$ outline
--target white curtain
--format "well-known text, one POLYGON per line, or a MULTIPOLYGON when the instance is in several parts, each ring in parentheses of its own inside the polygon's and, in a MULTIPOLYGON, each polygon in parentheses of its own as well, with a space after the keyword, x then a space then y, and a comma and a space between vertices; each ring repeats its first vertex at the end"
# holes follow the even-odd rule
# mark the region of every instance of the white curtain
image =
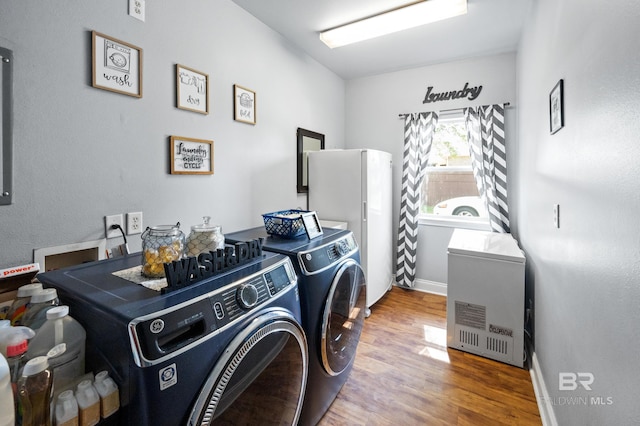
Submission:
POLYGON ((414 287, 418 226, 418 217, 421 205, 421 186, 425 176, 434 133, 438 118, 437 113, 430 112, 426 113, 415 113, 406 115, 404 125, 404 142, 402 188, 399 228, 398 232, 396 281, 399 286, 410 288, 414 287))
POLYGON ((492 231, 506 233, 510 232, 507 199, 507 164, 504 129, 504 104, 497 104, 464 109, 465 122, 470 149, 473 171, 479 193, 487 207, 492 231))

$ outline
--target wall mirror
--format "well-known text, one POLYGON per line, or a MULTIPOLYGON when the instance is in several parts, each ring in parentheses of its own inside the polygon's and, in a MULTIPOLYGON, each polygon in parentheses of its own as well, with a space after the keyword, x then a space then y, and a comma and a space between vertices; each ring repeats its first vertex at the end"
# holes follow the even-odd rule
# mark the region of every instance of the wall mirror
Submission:
POLYGON ((297 193, 304 193, 308 192, 308 169, 308 152, 322 150, 325 146, 325 136, 322 134, 300 128, 297 128, 297 193))
POLYGON ((13 122, 12 111, 12 78, 13 56, 12 51, 4 48, 0 47, 0 127, 2 130, 0 134, 0 205, 9 205, 12 201, 12 161, 13 157, 12 148, 12 126, 13 122))

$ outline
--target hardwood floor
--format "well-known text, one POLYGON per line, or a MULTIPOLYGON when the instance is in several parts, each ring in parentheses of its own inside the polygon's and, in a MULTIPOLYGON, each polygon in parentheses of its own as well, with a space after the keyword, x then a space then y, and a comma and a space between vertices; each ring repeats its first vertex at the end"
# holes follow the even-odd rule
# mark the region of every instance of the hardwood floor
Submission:
POLYGON ((382 300, 372 307, 372 315, 366 320, 351 376, 319 424, 323 426, 341 425, 394 426, 421 425, 540 425, 541 421, 528 370, 523 369, 446 347, 446 297, 394 287, 382 300))

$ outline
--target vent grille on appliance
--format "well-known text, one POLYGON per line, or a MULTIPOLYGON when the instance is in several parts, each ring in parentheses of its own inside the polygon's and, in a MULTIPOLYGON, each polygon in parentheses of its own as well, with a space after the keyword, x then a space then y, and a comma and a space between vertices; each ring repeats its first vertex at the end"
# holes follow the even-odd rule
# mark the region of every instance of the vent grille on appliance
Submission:
POLYGON ((509 346, 507 341, 502 339, 494 338, 487 335, 486 342, 486 349, 489 351, 505 355, 509 355, 509 346))
POLYGON ((478 333, 466 330, 460 329, 459 330, 459 342, 466 345, 478 346, 479 344, 479 337, 478 333))

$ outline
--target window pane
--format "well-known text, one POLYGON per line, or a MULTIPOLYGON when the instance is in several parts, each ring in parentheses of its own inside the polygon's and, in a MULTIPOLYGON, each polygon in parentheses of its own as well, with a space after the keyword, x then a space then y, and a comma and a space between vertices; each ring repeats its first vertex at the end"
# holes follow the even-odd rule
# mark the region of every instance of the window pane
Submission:
POLYGON ((429 165, 422 189, 422 213, 438 216, 487 217, 486 210, 479 196, 472 170, 471 161, 463 118, 442 120, 438 125, 435 132, 428 165, 429 165))

